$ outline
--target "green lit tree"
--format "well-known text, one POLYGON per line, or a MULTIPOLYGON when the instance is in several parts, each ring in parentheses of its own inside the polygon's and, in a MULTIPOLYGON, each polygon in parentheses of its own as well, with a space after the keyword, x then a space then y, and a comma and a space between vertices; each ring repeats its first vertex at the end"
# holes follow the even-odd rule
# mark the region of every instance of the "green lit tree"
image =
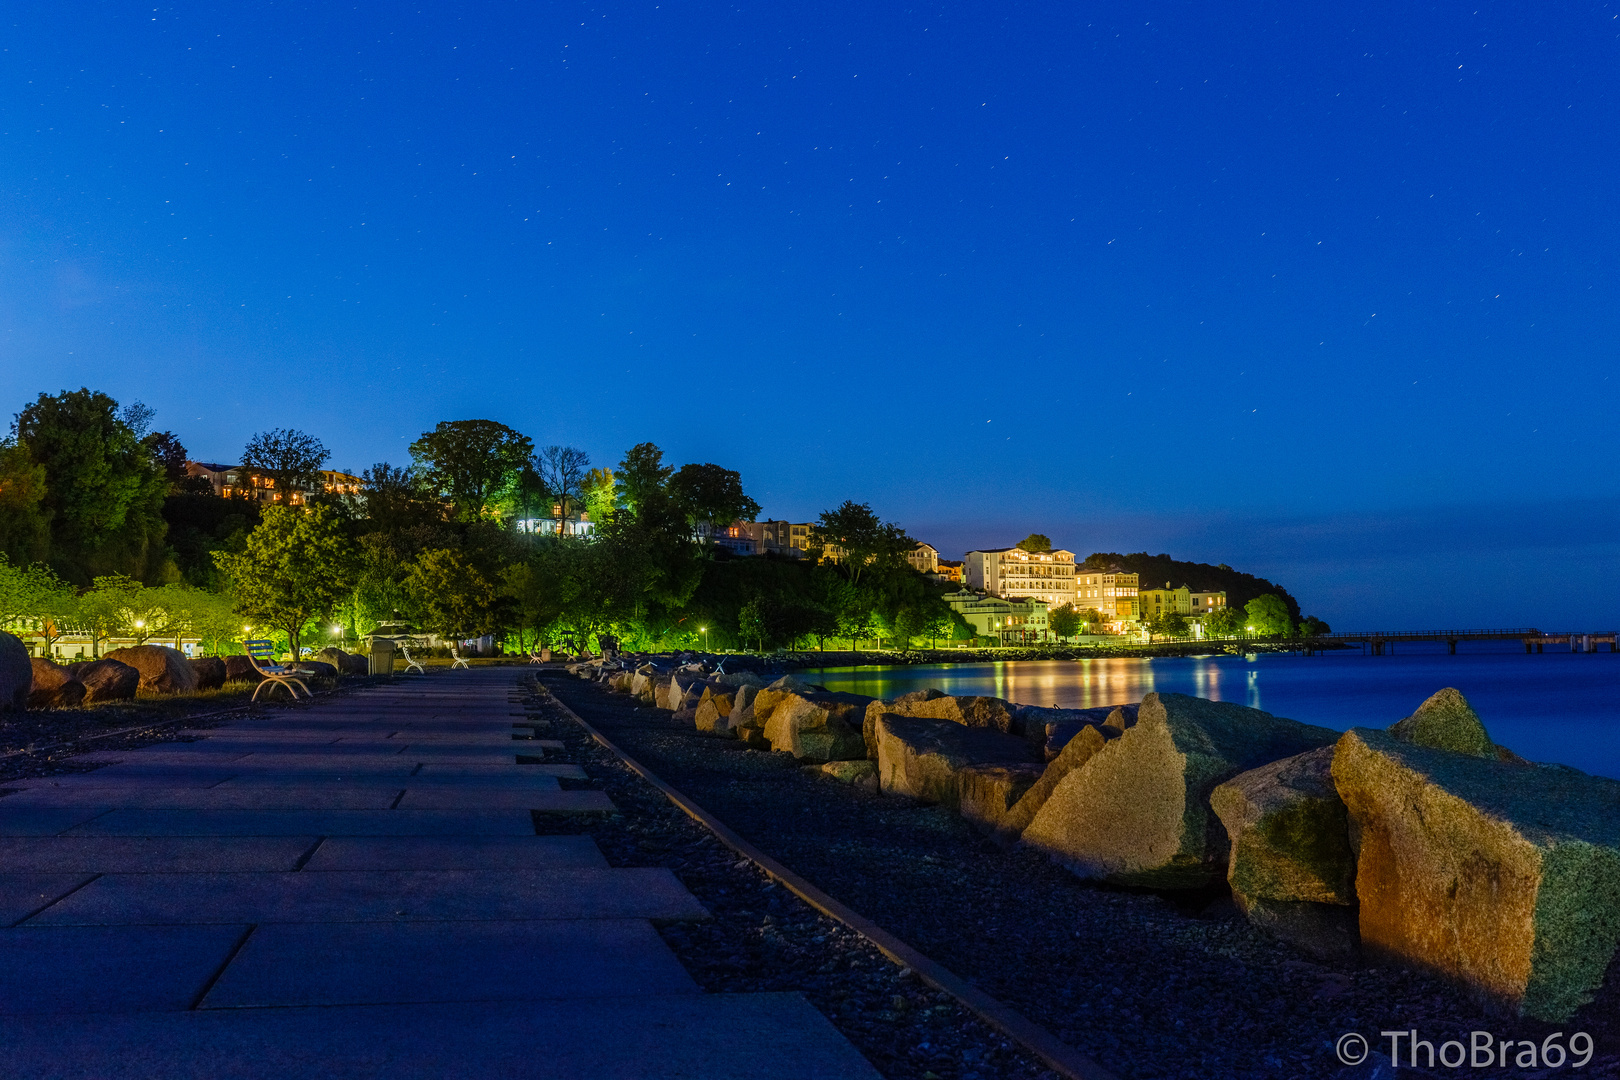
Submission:
POLYGON ((1031 534, 1015 546, 1030 553, 1048 552, 1052 550, 1052 544, 1050 538, 1045 534, 1031 534))
POLYGON ((241 553, 217 552, 213 558, 231 578, 236 598, 236 610, 250 621, 285 633, 294 660, 298 657, 303 630, 314 619, 331 611, 347 599, 353 590, 358 557, 337 511, 324 505, 305 509, 276 506, 266 508, 260 525, 248 537, 241 553))
POLYGON ((1082 624, 1081 614, 1071 604, 1065 604, 1051 610, 1049 614, 1049 630, 1061 641, 1075 636, 1079 631, 1082 624))
POLYGON ((424 628, 451 640, 473 638, 495 633, 499 629, 498 594, 497 586, 460 552, 448 549, 427 551, 418 559, 405 584, 424 628))
POLYGON ((46 469, 32 460, 26 448, 9 439, 0 439, 0 554, 19 564, 43 562, 50 554, 50 523, 41 506, 46 494, 46 469))
POLYGON ((1289 609, 1281 598, 1273 594, 1264 594, 1249 601, 1245 606, 1246 628, 1252 628, 1251 633, 1261 636, 1288 636, 1292 630, 1289 609))
POLYGON ((143 429, 139 433, 122 418, 116 402, 108 395, 87 389, 44 395, 23 408, 14 422, 13 437, 33 465, 43 470, 44 482, 36 511, 49 524, 50 562, 66 578, 82 585, 98 574, 124 573, 137 578, 160 578, 165 566, 163 501, 170 483, 141 440, 146 419, 131 415, 143 429))
POLYGON ((1211 611, 1205 618, 1204 625, 1207 633, 1212 636, 1221 637, 1234 635, 1244 627, 1244 612, 1230 607, 1220 607, 1211 611))

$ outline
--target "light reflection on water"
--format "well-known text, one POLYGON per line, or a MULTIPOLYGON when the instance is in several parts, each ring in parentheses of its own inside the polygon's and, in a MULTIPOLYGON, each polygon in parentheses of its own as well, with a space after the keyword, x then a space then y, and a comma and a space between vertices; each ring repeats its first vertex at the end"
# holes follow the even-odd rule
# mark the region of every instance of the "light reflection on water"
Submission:
POLYGON ((1620 655, 1552 653, 1527 657, 1518 644, 1479 644, 1470 651, 1466 642, 1458 656, 1447 655, 1442 647, 1401 646, 1398 654, 1374 658, 1352 651, 1313 657, 1263 654, 1253 661, 1231 656, 1180 658, 1105 658, 1077 661, 1034 661, 905 667, 828 668, 801 673, 828 688, 888 698, 932 686, 948 693, 990 695, 1025 704, 1083 708, 1138 702, 1149 692, 1174 692, 1237 703, 1340 730, 1355 726, 1385 726, 1411 713, 1428 695, 1447 685, 1461 690, 1479 712, 1494 739, 1533 760, 1555 761, 1620 779, 1620 655))

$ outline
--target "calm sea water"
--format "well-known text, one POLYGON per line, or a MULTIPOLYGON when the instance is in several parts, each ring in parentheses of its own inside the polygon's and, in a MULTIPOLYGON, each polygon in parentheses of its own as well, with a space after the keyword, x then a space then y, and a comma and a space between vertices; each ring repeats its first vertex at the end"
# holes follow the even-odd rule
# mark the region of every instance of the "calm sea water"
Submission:
POLYGON ((889 698, 933 686, 947 693, 992 695, 1020 703, 1077 708, 1139 702, 1149 692, 1175 692, 1243 704, 1293 719, 1343 730, 1355 726, 1385 726, 1409 714, 1432 693, 1448 685, 1461 691, 1481 716, 1494 740, 1531 760, 1557 762, 1620 780, 1620 654, 1553 652, 1527 656, 1515 643, 1462 643, 1456 656, 1446 654, 1444 645, 1401 645, 1395 655, 1373 656, 1344 651, 1313 657, 1265 654, 1250 662, 1238 657, 1040 661, 906 667, 821 668, 812 678, 831 689, 889 698))

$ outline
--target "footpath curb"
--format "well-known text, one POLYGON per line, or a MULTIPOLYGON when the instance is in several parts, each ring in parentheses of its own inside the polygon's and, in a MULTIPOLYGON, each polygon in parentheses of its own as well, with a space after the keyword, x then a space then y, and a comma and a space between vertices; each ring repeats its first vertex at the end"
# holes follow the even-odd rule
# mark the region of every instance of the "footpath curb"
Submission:
POLYGON ((1004 1034, 1068 1080, 1120 1080, 1117 1076, 1010 1007, 953 973, 835 899, 747 842, 708 812, 624 752, 547 689, 552 701, 589 735, 667 797, 672 803, 712 832, 722 843, 759 866, 770 876, 814 908, 861 935, 893 961, 914 971, 924 982, 948 994, 996 1030, 1004 1034))

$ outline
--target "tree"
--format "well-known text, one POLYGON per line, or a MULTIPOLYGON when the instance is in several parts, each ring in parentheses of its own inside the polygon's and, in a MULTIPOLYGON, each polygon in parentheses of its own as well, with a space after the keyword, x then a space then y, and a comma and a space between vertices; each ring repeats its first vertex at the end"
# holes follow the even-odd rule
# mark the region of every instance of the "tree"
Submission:
POLYGON ((497 587, 460 552, 448 549, 427 551, 419 558, 406 581, 406 587, 412 596, 424 627, 448 639, 467 639, 495 633, 499 628, 497 587))
POLYGON ((520 646, 527 652, 531 644, 528 638, 530 632, 534 634, 533 645, 545 639, 546 631, 562 614, 559 589, 546 557, 550 553, 547 547, 530 553, 526 560, 502 567, 499 591, 511 609, 514 623, 518 630, 520 646))
POLYGON ((739 473, 711 463, 684 465, 669 478, 667 489, 690 525, 708 527, 703 531, 710 534, 738 520, 753 520, 760 512, 760 505, 744 493, 739 473))
POLYGON ((236 611, 254 621, 286 633, 293 658, 298 658, 302 631, 312 619, 330 612, 353 591, 356 553, 343 528, 340 515, 331 507, 317 506, 305 511, 283 506, 266 507, 261 524, 248 536, 243 553, 216 552, 215 559, 232 578, 237 600, 236 611))
POLYGON ((33 462, 26 449, 10 439, 0 439, 0 554, 22 564, 46 560, 50 553, 50 521, 40 506, 46 494, 45 468, 33 462))
POLYGON ((740 610, 738 619, 740 631, 745 640, 755 640, 759 652, 764 652, 764 640, 767 635, 769 627, 764 605, 760 597, 756 596, 749 599, 740 610))
POLYGON ((254 435, 247 444, 242 455, 243 466, 250 472, 271 479, 276 491, 282 494, 284 503, 291 504, 296 493, 302 499, 304 492, 321 490, 321 471, 330 455, 323 443, 313 435, 291 429, 272 429, 254 435))
POLYGON ((809 540, 812 548, 823 551, 829 548, 841 549, 843 561, 852 583, 857 583, 863 571, 869 566, 892 568, 905 562, 907 554, 917 545, 898 525, 882 522, 868 504, 858 504, 847 500, 836 509, 821 513, 818 524, 812 527, 809 540))
POLYGON ((96 573, 118 572, 140 577, 160 577, 166 564, 162 543, 166 529, 161 510, 169 481, 154 464, 136 432, 118 414, 118 405, 110 396, 85 389, 40 396, 16 415, 12 436, 33 464, 43 469, 44 486, 37 508, 50 527, 50 562, 67 579, 86 584, 96 573))
MULTIPOLYGON (((571 512, 577 515, 590 465, 588 454, 576 448, 553 445, 543 448, 531 464, 557 509, 561 522, 565 523, 570 516, 570 504, 574 504, 571 512)), ((559 523, 558 532, 564 531, 559 523)))
POLYGON ((1169 637, 1186 637, 1190 629, 1187 619, 1178 612, 1168 612, 1158 619, 1157 632, 1169 637))
POLYGON ((892 626, 897 643, 903 651, 909 650, 913 638, 927 635, 939 617, 937 613, 909 605, 903 605, 896 613, 892 626))
POLYGON ((1049 629, 1060 640, 1071 638, 1078 633, 1082 624, 1081 615, 1072 604, 1065 604, 1051 610, 1049 614, 1049 629))
POLYGON ((410 470, 380 462, 363 472, 364 508, 368 531, 393 534, 412 527, 442 519, 443 509, 425 498, 416 477, 410 470))
POLYGON ((20 620, 38 618, 58 595, 71 589, 43 564, 13 565, 0 552, 0 629, 20 620))
POLYGON ((1050 538, 1043 534, 1033 533, 1015 545, 1019 548, 1031 553, 1048 552, 1052 550, 1050 538))
POLYGON ((138 606, 133 597, 144 588, 140 582, 125 575, 98 575, 90 589, 79 598, 76 613, 79 627, 92 638, 92 655, 99 657, 100 643, 108 638, 128 633, 132 628, 132 609, 138 606))
POLYGON ((1088 607, 1079 611, 1079 616, 1089 632, 1096 633, 1101 632, 1101 628, 1106 621, 1106 616, 1099 610, 1094 607, 1088 607))
POLYGON ((610 469, 598 468, 589 471, 586 475, 582 489, 582 499, 585 510, 592 522, 600 524, 608 521, 615 509, 617 504, 615 475, 610 469))
POLYGON ((1287 605, 1281 598, 1273 594, 1265 594, 1249 601, 1245 607, 1246 627, 1251 628, 1253 633, 1264 636, 1279 636, 1291 634, 1292 626, 1287 605))
POLYGON ((640 518, 644 505, 660 501, 667 495, 666 486, 674 470, 662 464, 662 451, 651 442, 638 444, 627 451, 616 472, 618 504, 634 517, 640 518))
POLYGON ((529 438, 506 426, 490 420, 443 421, 410 445, 409 449, 423 482, 434 496, 450 499, 459 520, 470 521, 482 517, 490 506, 514 481, 531 454, 533 445, 529 438))
POLYGON ((1204 624, 1206 632, 1214 636, 1231 636, 1244 626, 1244 612, 1230 607, 1220 607, 1211 611, 1205 618, 1204 624))
POLYGON ((1298 628, 1298 632, 1301 637, 1317 637, 1331 634, 1331 627, 1325 622, 1313 616, 1307 616, 1301 622, 1298 628))

